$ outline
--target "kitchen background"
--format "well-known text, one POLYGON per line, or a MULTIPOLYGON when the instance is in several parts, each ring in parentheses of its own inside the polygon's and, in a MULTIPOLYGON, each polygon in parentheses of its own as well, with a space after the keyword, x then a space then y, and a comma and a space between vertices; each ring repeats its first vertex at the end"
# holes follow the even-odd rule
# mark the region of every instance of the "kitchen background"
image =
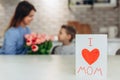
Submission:
MULTIPOLYGON (((68 7, 68 0, 28 0, 33 3, 37 9, 37 12, 35 16, 34 20, 30 26, 33 31, 35 32, 51 34, 55 34, 56 35, 58 33, 59 29, 62 24, 66 24, 69 21, 78 21, 80 23, 85 24, 89 24, 91 28, 93 34, 94 33, 102 33, 101 28, 115 26, 117 27, 119 31, 118 32, 117 37, 120 37, 120 18, 120 6, 115 5, 117 6, 109 8, 104 7, 100 8, 93 7, 95 8, 92 9, 80 8, 75 11, 71 11, 68 7)), ((0 0, 0 36, 2 36, 5 28, 6 28, 14 12, 14 10, 17 4, 20 0, 0 0)), ((119 0, 119 4, 120 2, 120 0, 119 0)))
MULTIPOLYGON (((37 11, 35 15, 34 20, 30 26, 33 32, 44 33, 53 35, 57 35, 59 30, 61 26, 61 25, 69 23, 72 24, 71 22, 76 22, 80 24, 81 26, 81 24, 89 26, 88 31, 90 33, 97 34, 104 33, 108 34, 108 37, 111 38, 120 38, 120 8, 119 3, 120 5, 120 0, 116 0, 117 2, 115 6, 111 7, 104 7, 104 6, 100 8, 94 7, 95 6, 88 8, 84 7, 80 7, 76 9, 74 9, 76 8, 71 6, 76 4, 72 3, 68 4, 69 0, 27 0, 30 1, 36 7, 37 11)), ((5 28, 6 29, 13 14, 16 6, 19 1, 22 1, 20 0, 0 0, 0 37, 3 37, 4 33, 5 28)), ((118 39, 116 40, 114 40, 114 44, 116 43, 117 45, 120 40, 118 39)), ((81 4, 79 2, 77 4, 77 5, 81 4)), ((118 49, 120 46, 118 47, 114 49, 118 49)), ((75 1, 77 1, 76 0, 72 0, 75 1)), ((97 0, 99 1, 101 0, 97 0)))

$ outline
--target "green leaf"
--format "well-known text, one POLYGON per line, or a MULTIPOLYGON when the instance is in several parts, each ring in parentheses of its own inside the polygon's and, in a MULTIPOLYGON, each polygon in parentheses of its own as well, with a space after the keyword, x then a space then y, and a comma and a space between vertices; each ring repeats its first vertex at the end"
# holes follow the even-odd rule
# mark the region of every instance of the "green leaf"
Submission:
POLYGON ((52 47, 52 41, 48 41, 47 50, 50 50, 52 47))

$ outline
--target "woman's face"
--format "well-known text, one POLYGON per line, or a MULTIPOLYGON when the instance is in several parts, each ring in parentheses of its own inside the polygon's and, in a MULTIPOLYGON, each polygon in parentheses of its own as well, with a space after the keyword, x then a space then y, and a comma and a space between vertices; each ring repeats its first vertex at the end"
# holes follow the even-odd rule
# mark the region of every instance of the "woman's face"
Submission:
POLYGON ((24 25, 29 25, 33 19, 34 17, 35 11, 33 10, 31 10, 28 16, 25 17, 22 22, 24 25))

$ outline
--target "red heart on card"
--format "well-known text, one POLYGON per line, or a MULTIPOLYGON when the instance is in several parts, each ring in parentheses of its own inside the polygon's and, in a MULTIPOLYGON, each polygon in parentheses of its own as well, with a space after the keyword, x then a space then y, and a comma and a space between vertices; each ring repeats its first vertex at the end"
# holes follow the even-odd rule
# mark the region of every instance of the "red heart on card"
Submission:
POLYGON ((95 48, 96 49, 94 49, 90 51, 87 49, 83 49, 82 51, 82 55, 85 61, 90 65, 94 63, 98 58, 100 54, 99 50, 95 48))

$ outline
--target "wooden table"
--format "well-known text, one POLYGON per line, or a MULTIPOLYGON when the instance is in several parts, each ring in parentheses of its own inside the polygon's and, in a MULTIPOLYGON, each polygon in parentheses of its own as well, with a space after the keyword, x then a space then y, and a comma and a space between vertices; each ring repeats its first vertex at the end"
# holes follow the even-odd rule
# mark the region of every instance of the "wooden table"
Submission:
MULTIPOLYGON (((0 80, 76 80, 75 71, 75 60, 74 56, 68 56, 52 55, 39 55, 35 56, 31 55, 15 56, 9 56, 11 55, 3 56, 5 55, 0 55, 0 80)), ((109 56, 108 59, 108 79, 106 80, 120 80, 120 56, 109 56)))

